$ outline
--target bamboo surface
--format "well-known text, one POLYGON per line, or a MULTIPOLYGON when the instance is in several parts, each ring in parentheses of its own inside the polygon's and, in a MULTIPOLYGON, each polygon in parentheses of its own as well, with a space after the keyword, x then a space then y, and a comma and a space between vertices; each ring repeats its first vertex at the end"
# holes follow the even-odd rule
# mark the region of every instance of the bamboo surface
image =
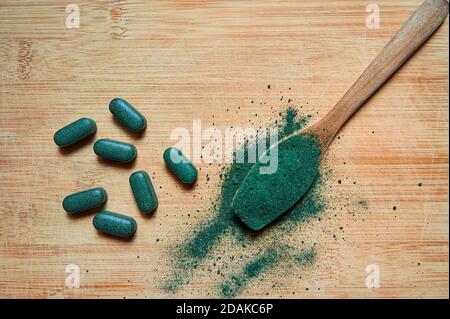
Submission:
MULTIPOLYGON (((80 28, 66 29, 66 4, 59 1, 2 1, 0 9, 0 298, 120 298, 219 297, 216 278, 202 275, 202 269, 193 270, 193 279, 173 293, 161 289, 161 284, 171 272, 171 249, 199 223, 213 217, 207 209, 218 193, 219 167, 205 163, 195 164, 201 169, 197 185, 192 189, 183 188, 166 169, 162 157, 163 150, 175 143, 169 136, 175 128, 186 128, 192 133, 192 120, 200 120, 204 128, 213 127, 223 130, 229 126, 267 125, 289 105, 293 105, 316 121, 325 115, 420 4, 421 0, 371 1, 346 0, 292 1, 76 1, 80 11, 80 28), (106 209, 131 215, 138 221, 138 231, 133 241, 125 242, 97 234, 92 225, 92 215, 70 218, 62 209, 61 200, 68 194, 95 186, 103 186, 109 193, 106 209), (160 206, 152 217, 145 217, 139 213, 128 183, 129 174, 140 168, 152 174, 160 206), (55 130, 81 117, 92 117, 99 127, 95 137, 70 151, 60 151, 53 141, 55 130), (132 142, 138 149, 138 158, 131 167, 112 165, 97 158, 91 149, 96 138, 109 138, 132 142), (128 133, 113 119, 108 109, 109 100, 121 96, 133 104, 148 118, 148 127, 144 135, 137 137, 128 133), (366 6, 373 3, 380 7, 380 29, 366 28, 366 6), (65 287, 66 265, 76 264, 80 270, 80 288, 65 287)), ((302 275, 283 265, 255 280, 236 296, 240 297, 309 298, 448 298, 448 264, 449 208, 448 185, 449 50, 448 17, 443 25, 391 79, 349 121, 331 145, 325 161, 333 170, 333 178, 326 183, 334 201, 323 214, 325 223, 309 223, 304 232, 292 234, 286 241, 300 240, 305 236, 318 243, 316 266, 302 275), (379 265, 381 275, 380 288, 367 289, 365 267, 371 264, 379 265), (352 215, 335 208, 357 199, 365 199, 369 208, 352 215), (332 237, 344 227, 345 235, 332 237)))

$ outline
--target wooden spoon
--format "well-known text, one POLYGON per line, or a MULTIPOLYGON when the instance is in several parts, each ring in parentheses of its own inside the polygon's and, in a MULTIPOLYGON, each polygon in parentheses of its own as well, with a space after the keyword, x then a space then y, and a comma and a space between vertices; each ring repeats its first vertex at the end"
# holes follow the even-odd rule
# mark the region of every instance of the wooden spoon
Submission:
MULTIPOLYGON (((426 0, 375 58, 337 104, 318 122, 308 128, 296 132, 278 143, 278 146, 301 134, 308 133, 315 135, 321 149, 321 154, 325 153, 334 137, 345 123, 380 86, 384 84, 395 71, 420 47, 442 23, 448 14, 448 2, 444 0, 426 0)), ((258 230, 266 226, 294 205, 308 190, 316 176, 313 176, 306 181, 295 181, 290 178, 289 171, 275 172, 274 176, 260 174, 257 163, 249 172, 234 197, 233 204, 236 213, 244 223, 254 230, 258 230), (279 190, 285 188, 287 189, 286 193, 278 192, 275 199, 269 194, 261 194, 264 189, 257 187, 264 178, 270 178, 272 187, 279 190), (280 178, 277 174, 283 174, 284 178, 280 178), (292 185, 298 182, 303 186, 292 185), (297 186, 297 192, 293 186, 297 186)), ((296 170, 305 168, 295 167, 296 170)))
POLYGON ((380 87, 387 81, 390 77, 431 35, 444 21, 448 13, 448 2, 445 0, 426 0, 409 19, 390 41, 374 59, 352 86, 340 100, 321 120, 303 131, 317 134, 317 137, 321 143, 323 151, 326 150, 336 134, 345 123, 360 106, 380 87))

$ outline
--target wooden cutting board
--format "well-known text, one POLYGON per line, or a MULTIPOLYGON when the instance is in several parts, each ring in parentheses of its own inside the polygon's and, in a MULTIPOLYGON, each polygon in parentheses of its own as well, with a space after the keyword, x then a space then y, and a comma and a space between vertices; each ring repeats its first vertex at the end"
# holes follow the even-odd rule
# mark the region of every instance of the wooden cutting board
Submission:
MULTIPOLYGON (((147 298, 219 296, 216 282, 195 271, 192 281, 172 294, 160 288, 171 271, 171 249, 191 232, 196 225, 213 217, 207 209, 218 193, 218 166, 202 163, 198 185, 186 190, 169 174, 162 159, 163 149, 174 144, 169 135, 176 127, 187 128, 192 134, 192 120, 200 120, 204 128, 213 126, 221 130, 231 126, 264 125, 274 120, 279 112, 292 104, 316 121, 332 107, 372 59, 420 4, 421 0, 341 1, 76 1, 80 14, 80 28, 66 28, 66 5, 58 1, 10 1, 0 2, 0 298, 67 298, 82 297, 147 298), (107 209, 132 215, 138 222, 138 231, 133 241, 124 242, 99 235, 92 226, 92 216, 69 218, 60 204, 65 195, 94 186, 105 186, 109 195, 107 209), (71 152, 61 152, 53 142, 53 134, 59 128, 83 116, 94 118, 98 126, 97 138, 110 138, 133 142, 139 150, 138 158, 131 169, 100 162, 92 151, 93 139, 71 152), (154 215, 148 219, 139 214, 128 184, 128 175, 139 168, 152 173, 160 204, 154 215), (144 136, 137 138, 129 134, 112 119, 107 107, 110 100, 119 96, 129 100, 147 116, 149 124, 144 136), (377 4, 380 11, 380 28, 367 28, 367 5, 377 4), (67 265, 75 265, 79 270, 80 288, 65 285, 67 265)), ((318 243, 316 266, 301 276, 291 270, 279 268, 255 280, 239 293, 238 297, 354 298, 448 297, 448 237, 449 233, 448 162, 448 116, 449 52, 448 19, 437 32, 349 122, 329 150, 326 164, 333 168, 333 176, 327 185, 328 191, 337 195, 322 216, 329 221, 309 233, 318 243), (355 199, 364 199, 369 207, 355 216, 336 209, 355 199), (380 288, 366 288, 366 265, 377 265, 380 272, 380 288), (332 236, 344 228, 345 236, 332 236)), ((299 233, 292 238, 302 239, 299 233)))

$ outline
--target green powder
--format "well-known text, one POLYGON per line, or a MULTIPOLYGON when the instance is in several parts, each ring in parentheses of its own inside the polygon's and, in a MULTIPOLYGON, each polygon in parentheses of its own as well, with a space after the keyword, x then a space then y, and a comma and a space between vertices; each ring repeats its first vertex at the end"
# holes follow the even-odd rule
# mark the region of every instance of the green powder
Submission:
POLYGON ((368 205, 367 201, 363 200, 359 200, 358 202, 357 200, 357 204, 358 204, 365 209, 368 209, 368 205))
MULTIPOLYGON (((208 253, 222 234, 231 226, 235 228, 238 227, 237 232, 241 233, 241 223, 238 217, 234 213, 234 209, 232 206, 233 199, 238 189, 248 174, 251 169, 255 164, 244 160, 242 164, 235 161, 228 167, 225 167, 221 175, 223 180, 221 188, 220 197, 218 203, 214 203, 213 208, 217 213, 216 217, 211 221, 201 227, 192 239, 187 242, 186 247, 186 252, 189 257, 195 260, 202 260, 208 253)), ((308 122, 309 116, 297 117, 297 110, 293 108, 288 108, 285 113, 279 113, 282 118, 282 123, 276 123, 279 130, 280 138, 286 137, 305 126, 308 122)), ((252 146, 247 143, 243 145, 243 154, 248 154, 248 149, 252 146)))
MULTIPOLYGON (((258 234, 243 226, 241 221, 234 212, 232 205, 236 192, 253 166, 253 163, 238 163, 234 162, 229 166, 224 168, 220 175, 221 179, 220 193, 218 199, 210 206, 215 215, 213 219, 196 227, 192 235, 183 241, 177 248, 174 255, 174 270, 169 281, 163 285, 166 290, 174 292, 178 287, 189 282, 194 269, 201 265, 204 260, 209 257, 221 238, 229 231, 235 239, 241 246, 244 252, 246 246, 261 238, 258 234)), ((301 201, 297 202, 289 211, 276 221, 276 225, 270 229, 270 233, 281 238, 294 229, 296 224, 316 215, 325 208, 319 191, 322 183, 319 175, 309 191, 303 197, 301 201)), ((309 116, 298 117, 296 109, 290 108, 281 114, 283 121, 275 123, 279 130, 279 139, 290 135, 305 126, 308 122, 309 116)), ((266 260, 272 260, 272 263, 263 263, 268 266, 274 266, 280 255, 274 253, 269 250, 263 251, 263 256, 268 256, 266 260)), ((250 146, 248 143, 243 146, 245 155, 250 146)), ((248 281, 243 280, 241 287, 248 281)), ((261 257, 256 256, 255 260, 261 257)), ((260 272, 256 271, 255 276, 260 272)), ((250 266, 250 270, 255 268, 250 266)), ((216 272, 221 272, 219 268, 216 272)))
POLYGON ((253 167, 241 185, 235 196, 233 206, 237 214, 245 224, 254 230, 259 230, 273 221, 290 208, 308 191, 318 174, 319 170, 319 162, 321 151, 320 146, 314 135, 310 134, 302 134, 298 135, 294 135, 282 142, 278 145, 278 168, 274 174, 261 174, 260 169, 262 164, 258 163, 253 167))
POLYGON ((220 291, 223 297, 232 298, 242 291, 252 279, 261 275, 281 262, 286 260, 289 261, 293 261, 298 265, 308 267, 314 263, 316 256, 316 252, 314 248, 310 248, 297 253, 293 247, 286 245, 275 245, 275 248, 270 248, 246 264, 240 273, 233 275, 230 279, 223 282, 220 286, 220 291))
POLYGON ((313 248, 311 248, 301 252, 300 253, 299 255, 295 257, 295 261, 300 264, 306 266, 311 266, 314 264, 316 257, 317 253, 315 249, 313 248))
POLYGON ((246 264, 241 274, 236 275, 231 277, 231 279, 221 284, 220 289, 224 297, 231 298, 233 297, 245 287, 249 280, 259 275, 269 267, 275 265, 279 260, 278 256, 278 252, 274 249, 269 249, 260 256, 246 264))

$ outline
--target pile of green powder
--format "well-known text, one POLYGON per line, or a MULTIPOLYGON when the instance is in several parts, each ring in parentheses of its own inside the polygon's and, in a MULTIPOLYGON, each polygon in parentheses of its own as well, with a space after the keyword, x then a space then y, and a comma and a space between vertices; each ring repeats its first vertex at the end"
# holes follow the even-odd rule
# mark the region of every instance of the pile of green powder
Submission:
MULTIPOLYGON (((210 206, 215 215, 212 220, 198 226, 196 231, 180 245, 174 255, 174 271, 169 281, 165 283, 164 288, 173 292, 180 286, 189 282, 194 270, 212 255, 214 249, 225 234, 231 233, 244 251, 247 244, 257 240, 261 234, 254 232, 244 225, 233 209, 232 205, 234 196, 255 163, 248 163, 245 159, 243 163, 234 162, 220 173, 221 183, 219 198, 210 206)), ((318 168, 318 158, 320 154, 316 141, 308 136, 305 140, 303 137, 292 139, 293 144, 289 143, 290 147, 294 147, 299 143, 304 147, 310 145, 311 172, 308 172, 312 179, 317 178, 307 193, 296 203, 280 218, 275 221, 269 228, 275 228, 274 236, 283 236, 292 231, 297 223, 314 216, 324 209, 325 205, 318 190, 322 182, 321 176, 317 176, 318 168)), ((287 256, 293 256, 292 252, 286 253, 286 249, 279 249, 269 248, 245 263, 241 274, 234 274, 237 279, 230 284, 226 282, 219 287, 220 294, 228 297, 233 296, 242 289, 250 279, 269 269, 287 256)), ((281 122, 276 121, 274 125, 279 128, 279 139, 283 139, 306 125, 310 116, 297 116, 297 109, 289 108, 281 114, 281 122)), ((294 259, 301 263, 303 259, 311 261, 311 255, 315 256, 315 252, 305 256, 300 254, 294 259)), ((297 159, 284 158, 290 154, 280 152, 280 162, 293 159, 293 163, 298 164, 297 159)), ((242 145, 245 155, 251 145, 247 144, 242 145)), ((296 172, 298 178, 305 175, 305 171, 296 172)), ((268 189, 267 194, 276 190, 268 189)), ((290 156, 296 156, 292 152, 290 156)), ((307 148, 303 151, 307 153, 307 148)))
MULTIPOLYGON (((238 216, 236 216, 232 206, 233 200, 237 191, 255 163, 248 163, 245 161, 241 163, 234 162, 222 172, 222 183, 219 200, 212 205, 216 212, 216 216, 212 221, 201 227, 194 237, 189 240, 185 246, 185 251, 188 256, 194 260, 202 260, 209 252, 221 235, 230 227, 235 231, 239 233, 243 233, 252 234, 252 232, 244 227, 238 216)), ((280 134, 280 139, 290 135, 307 124, 307 117, 301 117, 297 119, 297 110, 293 108, 289 108, 282 116, 282 124, 279 124, 280 134)), ((307 215, 315 214, 322 206, 319 202, 314 205, 302 205, 304 201, 300 201, 298 206, 294 207, 290 212, 294 217, 301 217, 299 215, 307 215)), ((312 157, 317 157, 317 149, 314 148, 310 150, 314 154, 312 157)), ((246 150, 250 147, 247 143, 243 146, 245 150, 244 154, 247 154, 246 150)), ((313 196, 314 200, 318 200, 318 196, 313 196)), ((317 161, 312 165, 319 165, 317 161)), ((269 187, 268 192, 273 190, 269 187)), ((309 202, 311 198, 305 200, 309 202)))
POLYGON ((300 134, 292 136, 278 144, 278 166, 276 171, 272 174, 261 174, 260 167, 266 165, 258 162, 250 171, 237 192, 233 202, 233 206, 237 214, 245 224, 254 230, 259 230, 268 225, 294 205, 309 189, 317 176, 319 171, 319 162, 321 151, 320 146, 316 138, 313 134, 300 134))

